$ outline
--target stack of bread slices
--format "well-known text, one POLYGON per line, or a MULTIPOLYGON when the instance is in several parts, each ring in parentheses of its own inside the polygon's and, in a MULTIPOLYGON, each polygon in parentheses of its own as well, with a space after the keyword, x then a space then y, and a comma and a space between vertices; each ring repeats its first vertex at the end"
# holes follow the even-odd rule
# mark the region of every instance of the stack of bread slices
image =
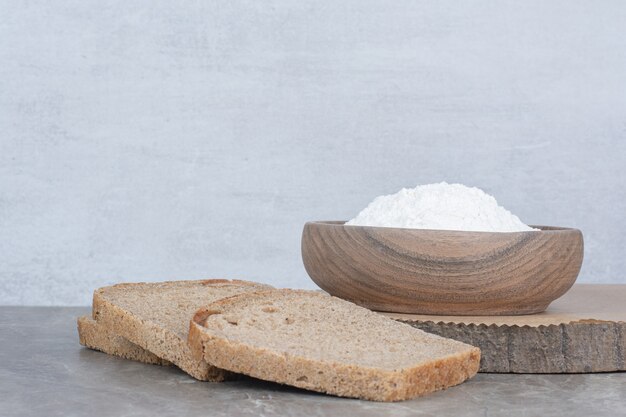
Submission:
POLYGON ((87 347, 129 359, 158 365, 175 365, 197 380, 218 382, 233 378, 240 374, 334 395, 380 401, 395 401, 404 400, 458 384, 475 375, 479 368, 480 349, 463 343, 430 334, 393 320, 344 300, 315 291, 279 289, 253 282, 230 280, 203 280, 150 283, 119 284, 94 291, 92 316, 78 318, 79 343, 87 347))

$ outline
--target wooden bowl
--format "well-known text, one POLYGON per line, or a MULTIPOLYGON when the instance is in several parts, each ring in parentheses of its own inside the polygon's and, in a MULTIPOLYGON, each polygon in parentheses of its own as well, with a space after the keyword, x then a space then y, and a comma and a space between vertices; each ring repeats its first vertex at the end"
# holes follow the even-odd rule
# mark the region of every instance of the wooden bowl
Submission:
POLYGON ((302 257, 307 272, 315 283, 330 294, 377 311, 440 315, 516 315, 543 312, 551 302, 565 293, 576 281, 583 259, 583 234, 576 229, 542 226, 532 226, 542 231, 500 233, 388 228, 344 225, 342 221, 321 221, 305 223, 302 238, 302 257))

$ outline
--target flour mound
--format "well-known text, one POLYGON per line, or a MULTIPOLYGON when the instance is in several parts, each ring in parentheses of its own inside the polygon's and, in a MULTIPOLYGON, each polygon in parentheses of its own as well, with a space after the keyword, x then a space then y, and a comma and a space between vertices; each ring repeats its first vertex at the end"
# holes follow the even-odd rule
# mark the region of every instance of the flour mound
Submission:
POLYGON ((498 204, 495 198, 476 187, 470 187, 460 184, 443 183, 423 185, 412 189, 402 189, 396 194, 380 196, 375 199, 353 219, 347 222, 346 225, 423 229, 471 231, 498 232, 515 232, 540 230, 529 227, 516 216, 498 204))

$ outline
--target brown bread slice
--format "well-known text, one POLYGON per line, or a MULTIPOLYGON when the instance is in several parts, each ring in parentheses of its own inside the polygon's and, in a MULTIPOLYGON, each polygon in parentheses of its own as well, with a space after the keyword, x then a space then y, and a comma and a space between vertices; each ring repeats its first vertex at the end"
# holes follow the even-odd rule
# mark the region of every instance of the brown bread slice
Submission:
POLYGON ((120 284, 98 289, 94 292, 93 305, 93 318, 110 331, 151 352, 161 358, 171 362, 195 378, 206 381, 221 381, 233 375, 202 360, 194 358, 187 343, 189 324, 190 319, 199 308, 220 299, 242 293, 271 288, 270 286, 245 281, 231 280, 203 280, 201 281, 175 281, 156 283, 144 283, 120 284))
POLYGON ((314 291, 284 289, 242 294, 215 302, 197 312, 190 324, 189 341, 195 355, 221 368, 259 378, 335 395, 379 401, 400 401, 458 384, 475 375, 479 369, 480 350, 470 345, 433 335, 392 320, 349 302, 314 291))
POLYGON ((80 344, 91 349, 97 350, 108 354, 118 356, 127 359, 145 363, 166 366, 171 365, 171 363, 161 358, 120 336, 113 333, 90 317, 84 316, 78 318, 77 322, 80 344))

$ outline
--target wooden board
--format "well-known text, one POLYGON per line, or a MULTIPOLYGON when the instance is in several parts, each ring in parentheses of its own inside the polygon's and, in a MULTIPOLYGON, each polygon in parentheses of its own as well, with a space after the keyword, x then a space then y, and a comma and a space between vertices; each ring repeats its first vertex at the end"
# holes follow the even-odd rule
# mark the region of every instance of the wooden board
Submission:
POLYGON ((553 302, 545 312, 533 315, 513 316, 442 316, 383 313, 387 316, 426 331, 465 342, 480 348, 482 353, 480 372, 515 373, 568 373, 622 371, 626 370, 626 285, 576 284, 562 297, 553 302))

